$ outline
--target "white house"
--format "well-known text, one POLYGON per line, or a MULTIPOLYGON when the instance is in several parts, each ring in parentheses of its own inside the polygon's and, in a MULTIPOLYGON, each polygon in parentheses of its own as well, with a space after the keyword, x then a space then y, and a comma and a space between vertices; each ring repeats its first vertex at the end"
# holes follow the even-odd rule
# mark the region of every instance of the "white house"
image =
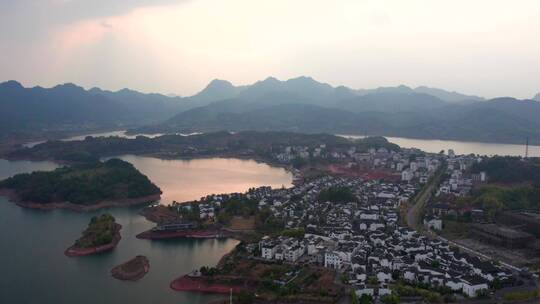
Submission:
POLYGON ((438 218, 432 218, 428 219, 424 219, 424 226, 429 229, 440 230, 442 230, 442 220, 438 218))
POLYGON ((476 276, 472 277, 468 277, 462 278, 462 284, 463 290, 462 288, 463 293, 469 296, 470 297, 476 297, 480 291, 489 289, 488 288, 488 286, 487 281, 480 277, 476 276))

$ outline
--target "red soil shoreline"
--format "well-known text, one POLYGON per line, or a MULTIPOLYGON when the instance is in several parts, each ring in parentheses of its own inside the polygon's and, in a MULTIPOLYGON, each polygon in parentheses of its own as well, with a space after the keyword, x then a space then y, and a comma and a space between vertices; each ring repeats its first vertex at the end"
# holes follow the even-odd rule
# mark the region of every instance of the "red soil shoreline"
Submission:
POLYGON ((135 236, 139 239, 149 239, 154 240, 161 239, 184 238, 202 238, 200 239, 227 237, 219 230, 189 230, 181 231, 159 232, 155 232, 151 230, 146 231, 141 233, 135 236))
POLYGON ((159 200, 162 194, 151 195, 137 198, 131 198, 112 200, 106 200, 90 205, 81 205, 68 202, 56 202, 44 204, 26 201, 22 201, 18 195, 12 190, 4 188, 0 188, 0 196, 6 196, 8 200, 22 207, 32 209, 48 211, 58 209, 65 209, 80 212, 85 212, 94 211, 105 208, 114 207, 121 207, 138 205, 159 200))
POLYGON ((128 261, 113 268, 111 271, 112 276, 117 279, 122 280, 137 281, 144 277, 149 271, 150 266, 148 258, 140 255, 128 261), (140 263, 136 266, 142 266, 132 271, 126 270, 125 268, 130 267, 129 263, 140 263))
POLYGON ((231 285, 219 283, 209 283, 204 281, 204 278, 198 277, 194 277, 187 275, 185 275, 174 280, 170 284, 170 288, 176 291, 200 292, 205 293, 211 293, 228 294, 232 291, 234 293, 238 293, 246 289, 245 288, 237 285, 231 285))
POLYGON ((93 247, 85 248, 81 248, 74 245, 65 250, 64 254, 69 257, 77 257, 95 254, 98 254, 104 252, 109 251, 113 249, 117 246, 121 239, 120 231, 122 227, 119 223, 115 223, 115 233, 111 242, 107 244, 93 247))

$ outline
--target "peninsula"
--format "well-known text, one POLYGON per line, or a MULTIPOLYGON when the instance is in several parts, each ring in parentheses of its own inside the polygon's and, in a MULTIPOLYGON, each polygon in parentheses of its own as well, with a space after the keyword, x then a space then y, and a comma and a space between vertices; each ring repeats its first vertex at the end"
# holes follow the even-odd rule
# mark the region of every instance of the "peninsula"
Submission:
POLYGON ((96 210, 104 207, 134 205, 157 200, 160 198, 161 190, 131 164, 118 159, 111 159, 104 162, 99 161, 59 168, 50 172, 36 172, 16 175, 0 182, 0 191, 8 196, 11 200, 24 207, 47 210, 59 208, 64 208, 79 211, 87 211, 96 210))
POLYGON ((87 229, 83 231, 82 236, 76 241, 74 245, 70 247, 65 251, 65 255, 69 257, 76 257, 100 253, 112 250, 117 246, 121 238, 120 231, 122 226, 115 222, 115 218, 109 214, 104 214, 98 217, 92 217, 87 229))

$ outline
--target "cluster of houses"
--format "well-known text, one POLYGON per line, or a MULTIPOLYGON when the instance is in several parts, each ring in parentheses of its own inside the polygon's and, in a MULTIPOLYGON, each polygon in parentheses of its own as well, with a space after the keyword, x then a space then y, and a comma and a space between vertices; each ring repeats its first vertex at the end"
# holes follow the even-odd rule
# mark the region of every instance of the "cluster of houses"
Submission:
POLYGON ((288 228, 304 228, 306 233, 303 237, 265 237, 259 242, 260 256, 264 260, 282 263, 323 266, 345 274, 358 295, 366 294, 376 297, 390 293, 389 284, 400 279, 415 284, 421 284, 435 288, 444 288, 473 298, 481 292, 488 290, 491 283, 496 279, 504 283, 512 280, 512 274, 492 263, 459 252, 451 248, 446 242, 439 240, 431 240, 410 229, 399 226, 398 207, 418 191, 418 186, 408 183, 387 183, 375 181, 364 182, 359 179, 335 178, 326 176, 293 188, 276 190, 262 189, 259 197, 261 206, 268 206, 276 216, 285 219, 288 228), (330 203, 317 200, 318 194, 323 188, 349 186, 357 198, 356 202, 330 203))
POLYGON ((408 182, 414 179, 418 179, 422 183, 426 182, 431 172, 435 171, 440 165, 440 159, 441 155, 435 154, 427 154, 417 149, 402 149, 399 151, 395 151, 382 147, 377 149, 371 148, 366 151, 361 151, 353 146, 346 149, 327 149, 326 145, 322 144, 312 149, 306 146, 287 146, 281 151, 274 154, 273 156, 279 163, 290 163, 295 159, 315 159, 320 158, 345 161, 351 166, 356 165, 364 167, 386 169, 392 170, 401 174, 401 179, 408 182))
POLYGON ((487 182, 487 177, 485 172, 481 172, 477 174, 470 173, 471 166, 475 163, 481 162, 482 158, 472 155, 462 155, 456 156, 454 152, 450 149, 446 158, 447 167, 446 172, 446 177, 439 185, 434 197, 428 204, 426 213, 423 221, 426 228, 437 230, 442 230, 443 224, 443 216, 448 215, 458 216, 466 213, 470 213, 474 221, 483 221, 484 215, 483 211, 479 209, 472 209, 468 207, 456 206, 450 202, 459 197, 464 197, 469 194, 475 183, 487 182))
POLYGON ((447 159, 447 172, 448 178, 443 181, 438 188, 437 195, 444 195, 451 194, 458 197, 461 196, 466 196, 470 191, 475 181, 482 182, 486 182, 486 176, 485 172, 478 174, 471 174, 467 172, 473 164, 482 160, 481 158, 471 155, 452 156, 451 152, 447 159))
POLYGON ((395 163, 395 170, 401 173, 401 180, 405 182, 410 182, 416 178, 420 184, 425 184, 428 180, 431 175, 438 169, 441 164, 441 161, 438 156, 433 156, 425 155, 423 156, 418 156, 411 160, 407 158, 399 160, 399 162, 395 163))
MULTIPOLYGON (((419 153, 416 149, 402 149, 399 153, 383 148, 360 152, 353 147, 343 151, 329 151, 322 145, 316 148, 297 146, 288 147, 273 156, 279 161, 287 163, 297 158, 320 157, 342 159, 373 168, 391 169, 401 174, 401 181, 364 180, 360 178, 345 178, 325 176, 301 183, 291 188, 273 189, 269 187, 254 188, 243 194, 238 194, 258 203, 258 208, 270 211, 274 218, 282 220, 286 229, 302 228, 305 233, 302 237, 279 236, 271 238, 266 236, 257 244, 250 244, 260 249, 260 258, 269 262, 319 266, 335 270, 343 274, 359 296, 366 294, 375 297, 392 293, 388 284, 400 280, 437 289, 442 288, 473 297, 484 291, 496 280, 504 284, 511 284, 514 278, 510 272, 494 264, 460 252, 450 247, 448 243, 439 239, 429 239, 413 230, 399 226, 399 212, 401 204, 413 197, 443 163, 447 163, 447 176, 438 189, 435 198, 451 194, 458 196, 468 194, 474 182, 486 181, 485 174, 470 175, 467 171, 471 165, 481 160, 473 156, 456 156, 450 149, 448 155, 419 153), (320 192, 330 188, 350 188, 356 200, 347 202, 320 201, 320 192)), ((205 199, 198 207, 202 219, 217 216, 222 202, 227 198, 222 195, 214 195, 205 199)), ((430 203, 424 223, 427 227, 437 230, 442 229, 443 206, 435 200, 430 203)))

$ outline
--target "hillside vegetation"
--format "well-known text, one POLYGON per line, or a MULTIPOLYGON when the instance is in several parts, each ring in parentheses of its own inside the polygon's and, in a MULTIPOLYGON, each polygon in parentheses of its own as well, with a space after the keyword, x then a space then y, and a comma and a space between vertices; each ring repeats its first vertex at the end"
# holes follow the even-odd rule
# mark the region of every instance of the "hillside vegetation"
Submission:
POLYGON ((160 189, 149 180, 146 176, 142 174, 130 163, 117 159, 112 159, 105 162, 96 162, 60 168, 50 172, 37 172, 18 174, 0 182, 0 188, 12 189, 22 201, 26 201, 43 204, 58 202, 68 202, 83 205, 91 205, 106 200, 138 198, 161 193, 160 189))
POLYGON ((87 228, 82 232, 82 236, 75 242, 75 246, 83 248, 93 247, 108 244, 112 242, 115 232, 116 227, 115 218, 111 215, 107 213, 102 215, 98 217, 97 216, 93 216, 87 228))

